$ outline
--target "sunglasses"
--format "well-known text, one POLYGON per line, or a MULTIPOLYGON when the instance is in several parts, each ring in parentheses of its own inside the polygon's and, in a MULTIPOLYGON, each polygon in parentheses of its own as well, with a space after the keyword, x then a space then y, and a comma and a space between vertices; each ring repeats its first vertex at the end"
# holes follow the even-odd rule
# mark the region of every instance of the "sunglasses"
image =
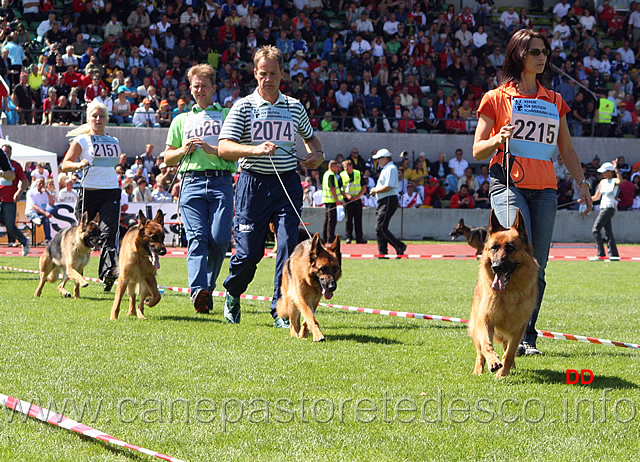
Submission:
POLYGON ((550 54, 550 50, 546 48, 543 49, 531 48, 529 49, 528 49, 527 53, 533 56, 538 56, 542 53, 544 56, 548 56, 550 54))

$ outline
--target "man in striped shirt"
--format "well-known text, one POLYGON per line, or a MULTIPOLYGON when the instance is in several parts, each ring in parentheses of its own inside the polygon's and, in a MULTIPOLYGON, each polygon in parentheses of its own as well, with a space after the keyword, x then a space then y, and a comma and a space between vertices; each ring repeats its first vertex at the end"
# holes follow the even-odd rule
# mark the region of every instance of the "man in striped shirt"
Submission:
POLYGON ((219 137, 219 155, 225 158, 238 160, 242 170, 236 185, 235 203, 234 235, 236 242, 236 252, 230 260, 230 274, 223 283, 226 289, 225 304, 225 317, 229 323, 240 323, 240 297, 254 277, 257 265, 262 258, 269 223, 273 222, 278 243, 274 289, 271 311, 275 327, 288 327, 288 322, 277 317, 276 306, 280 293, 281 275, 286 261, 297 243, 300 220, 298 215, 302 207, 302 189, 299 177, 296 172, 297 159, 302 160, 308 169, 316 169, 324 159, 321 142, 314 134, 304 107, 298 100, 284 95, 279 90, 284 68, 283 54, 274 46, 263 46, 254 56, 254 75, 259 86, 252 94, 236 102, 228 114, 219 137), (308 154, 303 158, 297 158, 295 149, 296 132, 302 137, 308 154))

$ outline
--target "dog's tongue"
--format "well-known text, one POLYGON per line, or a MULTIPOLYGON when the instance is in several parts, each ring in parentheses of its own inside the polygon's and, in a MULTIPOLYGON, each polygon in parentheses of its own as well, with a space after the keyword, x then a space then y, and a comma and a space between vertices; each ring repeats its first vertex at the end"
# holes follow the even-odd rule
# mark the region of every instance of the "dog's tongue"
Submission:
POLYGON ((151 252, 150 259, 153 265, 156 269, 160 269, 159 256, 153 252, 151 252))
POLYGON ((505 275, 496 273, 492 284, 492 289, 498 291, 503 291, 505 288, 505 275))
POLYGON ((333 292, 329 290, 323 288, 323 291, 322 291, 325 298, 325 299, 330 300, 333 296, 333 292))

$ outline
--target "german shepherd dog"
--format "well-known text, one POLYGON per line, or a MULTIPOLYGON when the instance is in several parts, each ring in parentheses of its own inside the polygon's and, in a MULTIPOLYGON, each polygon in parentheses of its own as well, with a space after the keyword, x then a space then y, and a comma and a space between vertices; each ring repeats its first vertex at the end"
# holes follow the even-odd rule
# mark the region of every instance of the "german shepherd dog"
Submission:
POLYGON ((57 289, 59 293, 65 297, 71 297, 71 293, 64 288, 69 278, 75 282, 74 291, 74 298, 79 299, 79 288, 89 286, 83 275, 83 270, 89 262, 91 251, 99 246, 100 241, 99 214, 90 222, 88 214, 85 210, 79 223, 56 234, 47 246, 39 261, 40 281, 33 296, 40 297, 44 284, 48 281, 53 283, 57 281, 61 268, 63 272, 63 278, 57 289))
POLYGON ((155 306, 161 299, 156 280, 156 275, 159 261, 158 256, 166 255, 166 248, 164 244, 164 215, 160 209, 153 220, 148 220, 140 210, 138 216, 138 224, 128 229, 122 241, 119 257, 119 278, 111 313, 111 320, 117 320, 119 313, 121 300, 126 290, 129 297, 129 316, 136 314, 138 318, 145 319, 144 312, 144 305, 155 306), (136 308, 136 294, 140 295, 140 303, 136 308))
POLYGON ((341 275, 341 262, 340 239, 337 235, 334 241, 327 249, 323 244, 318 233, 315 233, 312 239, 308 239, 297 245, 285 265, 282 277, 281 291, 282 295, 277 304, 277 313, 279 317, 290 319, 290 336, 300 338, 306 338, 310 330, 312 334, 314 343, 326 340, 314 315, 322 295, 328 300, 332 298, 337 286, 337 282, 341 275), (300 314, 305 318, 300 325, 300 314))
POLYGON ((464 219, 460 219, 459 223, 454 228, 450 235, 454 241, 458 236, 464 236, 470 246, 476 249, 476 255, 482 254, 487 236, 487 226, 475 227, 475 228, 465 225, 464 219))
POLYGON ((516 219, 512 227, 508 229, 502 227, 492 209, 487 239, 481 259, 478 280, 475 288, 469 326, 469 333, 474 342, 477 354, 473 374, 478 375, 483 373, 486 361, 491 372, 498 372, 496 377, 505 377, 515 365, 514 360, 517 348, 524 336, 528 322, 537 300, 539 266, 533 255, 533 250, 529 241, 523 217, 518 208, 516 219), (504 352, 501 362, 493 348, 494 339, 504 345, 504 352))

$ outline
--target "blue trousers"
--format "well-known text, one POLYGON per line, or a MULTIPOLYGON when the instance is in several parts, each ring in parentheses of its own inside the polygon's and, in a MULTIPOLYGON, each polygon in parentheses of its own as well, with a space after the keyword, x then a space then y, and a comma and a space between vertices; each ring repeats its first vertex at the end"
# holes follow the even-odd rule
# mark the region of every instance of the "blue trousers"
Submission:
POLYGON ((277 300, 280 296, 280 285, 285 262, 297 244, 300 219, 296 213, 300 214, 302 207, 302 188, 298 174, 294 171, 279 174, 285 187, 295 206, 295 211, 276 175, 264 175, 242 170, 236 185, 235 203, 234 235, 236 243, 236 252, 230 259, 230 273, 224 282, 224 286, 231 295, 236 296, 243 294, 254 277, 258 264, 263 257, 269 222, 273 221, 278 244, 277 251, 273 298, 271 306, 271 315, 275 318, 277 300))
POLYGON ((546 285, 545 278, 545 271, 552 239, 557 205, 557 193, 554 189, 534 190, 517 188, 512 186, 507 190, 506 188, 491 193, 491 204, 500 223, 504 226, 511 226, 516 217, 516 208, 519 208, 524 218, 528 235, 533 247, 534 255, 540 266, 538 281, 539 293, 537 303, 532 314, 523 341, 531 345, 536 345, 537 331, 535 327, 546 285), (507 193, 509 198, 509 224, 506 219, 507 211, 507 193))
POLYGON ((188 248, 187 263, 189 286, 193 292, 199 289, 213 291, 231 239, 231 230, 233 215, 233 188, 231 176, 210 177, 186 175, 181 185, 180 212, 184 225, 188 248))

